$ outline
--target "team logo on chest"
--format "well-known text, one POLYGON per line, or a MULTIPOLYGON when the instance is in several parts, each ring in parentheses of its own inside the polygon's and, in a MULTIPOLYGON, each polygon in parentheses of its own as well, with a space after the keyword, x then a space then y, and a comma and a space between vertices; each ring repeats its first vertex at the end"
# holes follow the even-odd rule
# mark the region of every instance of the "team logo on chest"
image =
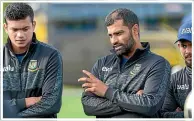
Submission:
POLYGON ((30 60, 28 67, 28 71, 32 71, 33 72, 38 70, 38 65, 37 60, 30 60))
POLYGON ((141 64, 135 64, 133 68, 129 73, 130 77, 133 77, 139 72, 141 68, 141 64))

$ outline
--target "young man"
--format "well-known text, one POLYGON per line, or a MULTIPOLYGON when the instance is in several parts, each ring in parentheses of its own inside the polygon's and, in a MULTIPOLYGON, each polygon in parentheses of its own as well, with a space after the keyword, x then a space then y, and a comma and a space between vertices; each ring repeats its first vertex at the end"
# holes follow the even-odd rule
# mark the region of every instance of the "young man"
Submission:
POLYGON ((7 6, 4 15, 5 20, 4 27, 5 30, 8 35, 7 43, 4 47, 3 56, 4 56, 3 63, 3 86, 4 102, 7 101, 12 106, 17 108, 17 117, 49 118, 56 117, 56 114, 60 111, 63 82, 62 77, 62 59, 60 53, 54 48, 37 40, 34 31, 36 23, 34 20, 34 13, 32 7, 25 3, 14 3, 7 6))
POLYGON ((106 56, 99 59, 95 64, 93 68, 91 73, 85 70, 82 71, 89 77, 81 77, 78 81, 85 83, 81 86, 86 89, 82 97, 82 102, 84 110, 87 115, 92 115, 98 118, 133 118, 154 117, 158 117, 158 111, 161 107, 163 103, 166 91, 170 76, 170 65, 164 58, 159 56, 155 54, 150 51, 150 46, 148 42, 140 42, 139 22, 137 17, 135 13, 130 10, 121 8, 122 9, 117 9, 112 12, 106 17, 105 22, 108 31, 108 35, 111 43, 113 47, 112 54, 106 56))
POLYGON ((192 21, 190 20, 185 23, 179 28, 178 35, 178 40, 174 43, 178 43, 178 47, 182 56, 185 61, 186 67, 185 67, 171 76, 171 81, 162 109, 162 117, 167 118, 184 118, 184 106, 187 95, 188 95, 192 88, 192 21))

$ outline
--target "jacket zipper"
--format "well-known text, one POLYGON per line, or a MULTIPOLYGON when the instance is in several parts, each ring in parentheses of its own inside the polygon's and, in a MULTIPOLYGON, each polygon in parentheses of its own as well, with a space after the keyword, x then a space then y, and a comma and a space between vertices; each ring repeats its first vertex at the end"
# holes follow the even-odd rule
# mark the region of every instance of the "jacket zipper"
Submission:
POLYGON ((120 59, 118 62, 118 71, 116 81, 116 87, 119 88, 119 81, 118 80, 120 76, 121 72, 120 63, 120 59))
POLYGON ((24 92, 25 90, 26 81, 24 85, 23 86, 23 81, 22 74, 23 64, 24 62, 22 61, 26 58, 28 51, 28 49, 25 55, 24 55, 21 61, 20 66, 20 75, 21 85, 22 89, 21 87, 22 91, 23 91, 24 88, 24 92))
MULTIPOLYGON (((22 86, 23 88, 22 83, 22 75, 21 70, 22 68, 20 62, 19 64, 19 68, 20 80, 20 87, 22 92, 22 86)), ((19 60, 18 59, 18 61, 19 61, 19 60)))
POLYGON ((15 55, 13 58, 15 61, 16 62, 15 66, 16 68, 18 64, 19 70, 19 79, 20 89, 22 92, 22 83, 21 78, 22 80, 21 73, 21 65, 19 61, 15 55))
MULTIPOLYGON (((27 53, 26 53, 23 58, 22 57, 21 64, 17 58, 17 62, 19 63, 19 72, 20 78, 19 76, 20 80, 20 86, 22 92, 23 90, 23 88, 26 86, 24 85, 23 85, 22 72, 23 66, 22 68, 24 58, 26 57, 27 53), (24 86, 24 87, 23 87, 23 86, 24 86)), ((27 52, 28 52, 28 51, 27 50, 27 52)))

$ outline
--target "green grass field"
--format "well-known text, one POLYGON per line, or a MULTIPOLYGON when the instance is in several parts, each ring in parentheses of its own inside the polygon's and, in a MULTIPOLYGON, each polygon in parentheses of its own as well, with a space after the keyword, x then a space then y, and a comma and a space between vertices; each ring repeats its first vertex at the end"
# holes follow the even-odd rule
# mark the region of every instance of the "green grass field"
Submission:
POLYGON ((83 91, 83 89, 78 87, 64 86, 63 93, 62 102, 62 106, 60 111, 57 116, 59 117, 57 118, 96 118, 93 116, 89 116, 85 115, 81 102, 81 95, 83 91))

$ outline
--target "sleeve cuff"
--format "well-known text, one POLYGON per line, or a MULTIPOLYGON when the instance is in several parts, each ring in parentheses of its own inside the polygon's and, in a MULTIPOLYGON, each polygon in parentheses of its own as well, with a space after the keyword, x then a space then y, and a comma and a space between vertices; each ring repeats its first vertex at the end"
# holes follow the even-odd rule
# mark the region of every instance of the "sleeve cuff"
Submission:
POLYGON ((178 112, 176 118, 184 118, 184 112, 182 111, 180 112, 178 112))
POLYGON ((26 105, 25 107, 26 103, 25 105, 25 98, 21 98, 23 99, 17 99, 16 102, 17 106, 18 104, 19 110, 21 110, 25 109, 26 105))
POLYGON ((113 88, 109 87, 108 87, 107 91, 105 93, 105 98, 110 99, 108 100, 113 101, 114 96, 114 92, 115 92, 113 88))

